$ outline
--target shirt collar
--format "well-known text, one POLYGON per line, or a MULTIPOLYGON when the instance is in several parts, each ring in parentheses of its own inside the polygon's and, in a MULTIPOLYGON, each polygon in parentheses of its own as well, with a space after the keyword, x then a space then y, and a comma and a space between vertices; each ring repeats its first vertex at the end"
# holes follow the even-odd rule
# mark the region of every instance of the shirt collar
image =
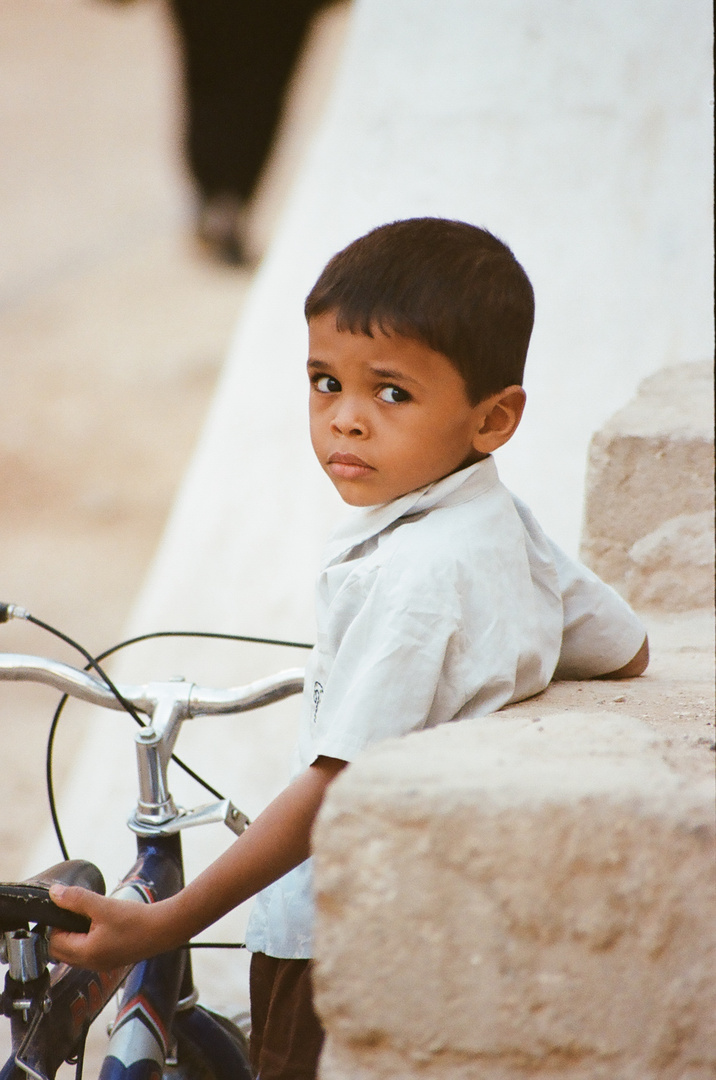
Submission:
POLYGON ((481 461, 389 502, 373 506, 357 508, 330 534, 324 553, 323 564, 324 568, 340 560, 347 552, 379 534, 401 518, 420 514, 436 508, 457 505, 469 501, 499 483, 496 467, 491 455, 481 461))

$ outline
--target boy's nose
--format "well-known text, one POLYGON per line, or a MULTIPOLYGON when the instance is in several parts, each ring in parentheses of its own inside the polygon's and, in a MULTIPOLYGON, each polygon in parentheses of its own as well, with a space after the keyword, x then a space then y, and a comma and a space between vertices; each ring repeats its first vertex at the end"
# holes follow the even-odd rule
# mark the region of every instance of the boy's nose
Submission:
POLYGON ((344 435, 360 436, 365 434, 367 430, 367 424, 356 404, 343 400, 331 420, 331 426, 334 432, 344 435))

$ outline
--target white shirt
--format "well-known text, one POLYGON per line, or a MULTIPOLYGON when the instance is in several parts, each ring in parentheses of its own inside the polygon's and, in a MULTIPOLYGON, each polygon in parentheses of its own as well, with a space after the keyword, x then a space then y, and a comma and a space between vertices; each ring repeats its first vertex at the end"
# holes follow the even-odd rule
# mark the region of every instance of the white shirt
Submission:
MULTIPOLYGON (((322 755, 352 762, 369 744, 456 719, 483 715, 542 691, 553 677, 586 678, 618 669, 636 654, 646 634, 643 626, 619 595, 549 541, 525 505, 500 484, 492 457, 487 459, 389 503, 357 511, 330 537, 317 586, 317 643, 307 667, 300 730, 292 771, 295 777, 322 755)), ((307 860, 257 896, 247 931, 247 947, 278 957, 310 958, 312 925, 311 860, 307 860)))

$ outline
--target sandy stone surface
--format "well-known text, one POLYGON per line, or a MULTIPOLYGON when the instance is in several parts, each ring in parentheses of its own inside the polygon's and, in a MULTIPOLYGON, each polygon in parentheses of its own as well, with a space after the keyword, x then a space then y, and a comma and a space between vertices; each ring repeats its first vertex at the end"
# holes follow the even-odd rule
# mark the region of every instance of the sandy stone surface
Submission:
POLYGON ((315 838, 318 915, 316 950, 317 1003, 329 1033, 320 1075, 327 1080, 437 1078, 511 1080, 534 1075, 591 1080, 647 1076, 667 1080, 714 1077, 713 979, 714 835, 713 619, 711 612, 647 619, 654 656, 648 672, 639 679, 554 683, 544 693, 487 717, 387 741, 368 752, 335 782, 322 809, 315 838))
POLYGON ((659 741, 639 719, 613 710, 585 711, 573 708, 532 721, 516 712, 444 727, 385 744, 356 763, 329 793, 316 838, 317 937, 316 1000, 328 1030, 321 1080, 519 1080, 534 1076, 592 1080, 631 1077, 677 1080, 715 1076, 713 961, 716 902, 711 857, 714 839, 712 786, 688 783, 659 755, 659 741))
POLYGON ((713 368, 709 361, 678 364, 658 370, 643 381, 633 399, 615 414, 592 439, 587 470, 587 491, 581 549, 583 560, 605 580, 616 586, 635 607, 656 607, 671 611, 685 611, 713 604, 714 560, 713 530, 714 516, 713 465, 714 455, 713 368))

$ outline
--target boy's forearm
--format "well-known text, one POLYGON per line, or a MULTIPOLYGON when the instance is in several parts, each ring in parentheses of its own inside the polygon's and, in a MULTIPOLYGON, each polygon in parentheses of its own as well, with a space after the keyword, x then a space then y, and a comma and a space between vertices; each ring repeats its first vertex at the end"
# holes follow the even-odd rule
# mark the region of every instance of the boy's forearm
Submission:
POLYGON ((310 854, 310 836, 312 825, 328 785, 346 763, 330 758, 320 758, 277 797, 229 849, 177 895, 152 905, 134 904, 99 896, 78 888, 53 886, 52 896, 60 905, 88 916, 93 921, 88 935, 54 931, 51 940, 51 955, 55 959, 93 970, 104 970, 132 963, 182 945, 198 932, 303 861, 310 854))
POLYGON ((229 849, 178 894, 161 905, 167 909, 162 922, 171 932, 171 940, 165 948, 184 942, 244 901, 295 867, 309 856, 311 828, 327 787, 346 762, 335 759, 320 758, 275 799, 229 849))

